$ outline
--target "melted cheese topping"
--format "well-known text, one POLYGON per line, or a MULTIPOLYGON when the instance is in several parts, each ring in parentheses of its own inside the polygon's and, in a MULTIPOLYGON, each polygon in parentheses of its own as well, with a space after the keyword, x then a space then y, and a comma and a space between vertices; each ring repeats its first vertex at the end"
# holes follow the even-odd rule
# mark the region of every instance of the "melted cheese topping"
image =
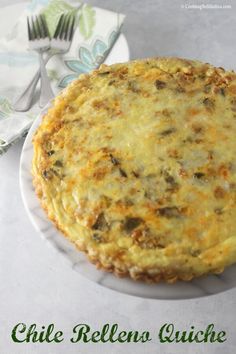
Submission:
POLYGON ((212 272, 217 273, 236 261, 236 97, 236 75, 221 68, 215 68, 208 64, 175 58, 157 58, 107 66, 103 65, 97 70, 87 75, 83 75, 56 98, 52 108, 48 111, 34 137, 33 173, 36 190, 49 217, 66 236, 88 255, 90 259, 102 267, 120 274, 128 274, 135 279, 140 278, 157 281, 161 278, 171 282, 180 279, 188 280, 193 277, 212 272))

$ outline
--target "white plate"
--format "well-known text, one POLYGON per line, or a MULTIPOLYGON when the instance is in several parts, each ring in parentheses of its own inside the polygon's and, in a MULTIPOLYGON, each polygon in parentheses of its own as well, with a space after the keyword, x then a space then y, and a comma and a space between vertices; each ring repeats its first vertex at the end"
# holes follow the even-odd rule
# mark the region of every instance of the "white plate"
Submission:
POLYGON ((7 35, 17 21, 19 17, 19 15, 23 12, 26 7, 28 3, 24 2, 22 3, 16 4, 8 6, 1 7, 1 3, 0 6, 0 36, 3 37, 7 35))
MULTIPOLYGON (((121 279, 117 278, 112 274, 99 271, 88 261, 84 254, 76 250, 74 246, 64 237, 60 233, 47 218, 44 212, 41 208, 32 186, 32 180, 30 172, 32 156, 33 155, 32 138, 34 132, 41 121, 41 117, 45 113, 45 109, 36 120, 30 130, 25 141, 21 156, 20 169, 20 186, 25 207, 30 218, 35 227, 46 240, 72 263, 73 269, 96 283, 113 290, 131 295, 147 298, 158 299, 187 299, 206 296, 222 292, 232 288, 236 285, 236 276, 235 278, 236 265, 227 269, 223 274, 203 277, 190 282, 178 282, 175 284, 167 284, 163 283, 151 285, 140 282, 135 282, 129 279, 121 279)), ((122 34, 105 62, 110 63, 126 61, 129 59, 128 46, 124 36, 122 34)))

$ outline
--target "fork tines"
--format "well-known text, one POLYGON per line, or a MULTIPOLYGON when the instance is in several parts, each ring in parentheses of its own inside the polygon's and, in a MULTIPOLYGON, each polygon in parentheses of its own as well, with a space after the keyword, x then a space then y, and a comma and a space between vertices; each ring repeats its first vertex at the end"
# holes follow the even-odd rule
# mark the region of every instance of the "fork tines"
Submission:
POLYGON ((62 14, 59 19, 58 23, 57 28, 53 37, 54 39, 58 39, 71 41, 73 36, 74 31, 75 19, 75 15, 72 13, 68 13, 66 14, 62 14))
POLYGON ((48 38, 46 37, 50 38, 50 36, 47 24, 45 19, 43 15, 41 14, 38 15, 29 17, 27 17, 28 36, 29 40, 41 39, 48 38))

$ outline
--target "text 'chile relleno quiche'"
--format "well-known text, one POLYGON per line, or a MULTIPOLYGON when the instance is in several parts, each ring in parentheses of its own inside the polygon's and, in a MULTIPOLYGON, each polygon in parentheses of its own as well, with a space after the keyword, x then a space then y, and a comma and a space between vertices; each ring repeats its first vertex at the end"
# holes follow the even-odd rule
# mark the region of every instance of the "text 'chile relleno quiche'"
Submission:
POLYGON ((109 66, 103 65, 97 70, 81 76, 57 97, 36 132, 33 140, 34 150, 32 170, 35 189, 44 210, 60 231, 82 251, 86 252, 88 258, 100 268, 114 273, 119 276, 129 276, 134 279, 157 282, 161 280, 174 283, 177 279, 186 280, 209 273, 220 273, 227 266, 236 261, 236 73, 196 61, 173 58, 153 58, 109 66))

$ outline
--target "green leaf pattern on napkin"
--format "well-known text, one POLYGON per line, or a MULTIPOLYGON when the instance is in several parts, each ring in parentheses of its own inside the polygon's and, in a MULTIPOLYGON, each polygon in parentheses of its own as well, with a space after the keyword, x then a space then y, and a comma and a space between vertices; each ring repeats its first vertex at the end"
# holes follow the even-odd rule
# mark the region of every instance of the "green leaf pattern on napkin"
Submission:
POLYGON ((62 0, 51 0, 49 3, 42 12, 44 15, 47 22, 48 27, 51 37, 54 34, 58 21, 60 17, 63 13, 73 12, 77 12, 78 9, 75 8, 64 1, 62 0))
POLYGON ((92 36, 94 27, 96 22, 95 17, 95 10, 90 6, 86 4, 82 7, 79 17, 79 26, 80 32, 86 40, 92 36))
POLYGON ((51 81, 57 81, 61 78, 59 78, 57 70, 52 69, 48 69, 47 72, 49 77, 51 81))
POLYGON ((12 105, 11 105, 10 101, 6 98, 2 96, 0 96, 0 118, 7 118, 13 111, 12 105))

